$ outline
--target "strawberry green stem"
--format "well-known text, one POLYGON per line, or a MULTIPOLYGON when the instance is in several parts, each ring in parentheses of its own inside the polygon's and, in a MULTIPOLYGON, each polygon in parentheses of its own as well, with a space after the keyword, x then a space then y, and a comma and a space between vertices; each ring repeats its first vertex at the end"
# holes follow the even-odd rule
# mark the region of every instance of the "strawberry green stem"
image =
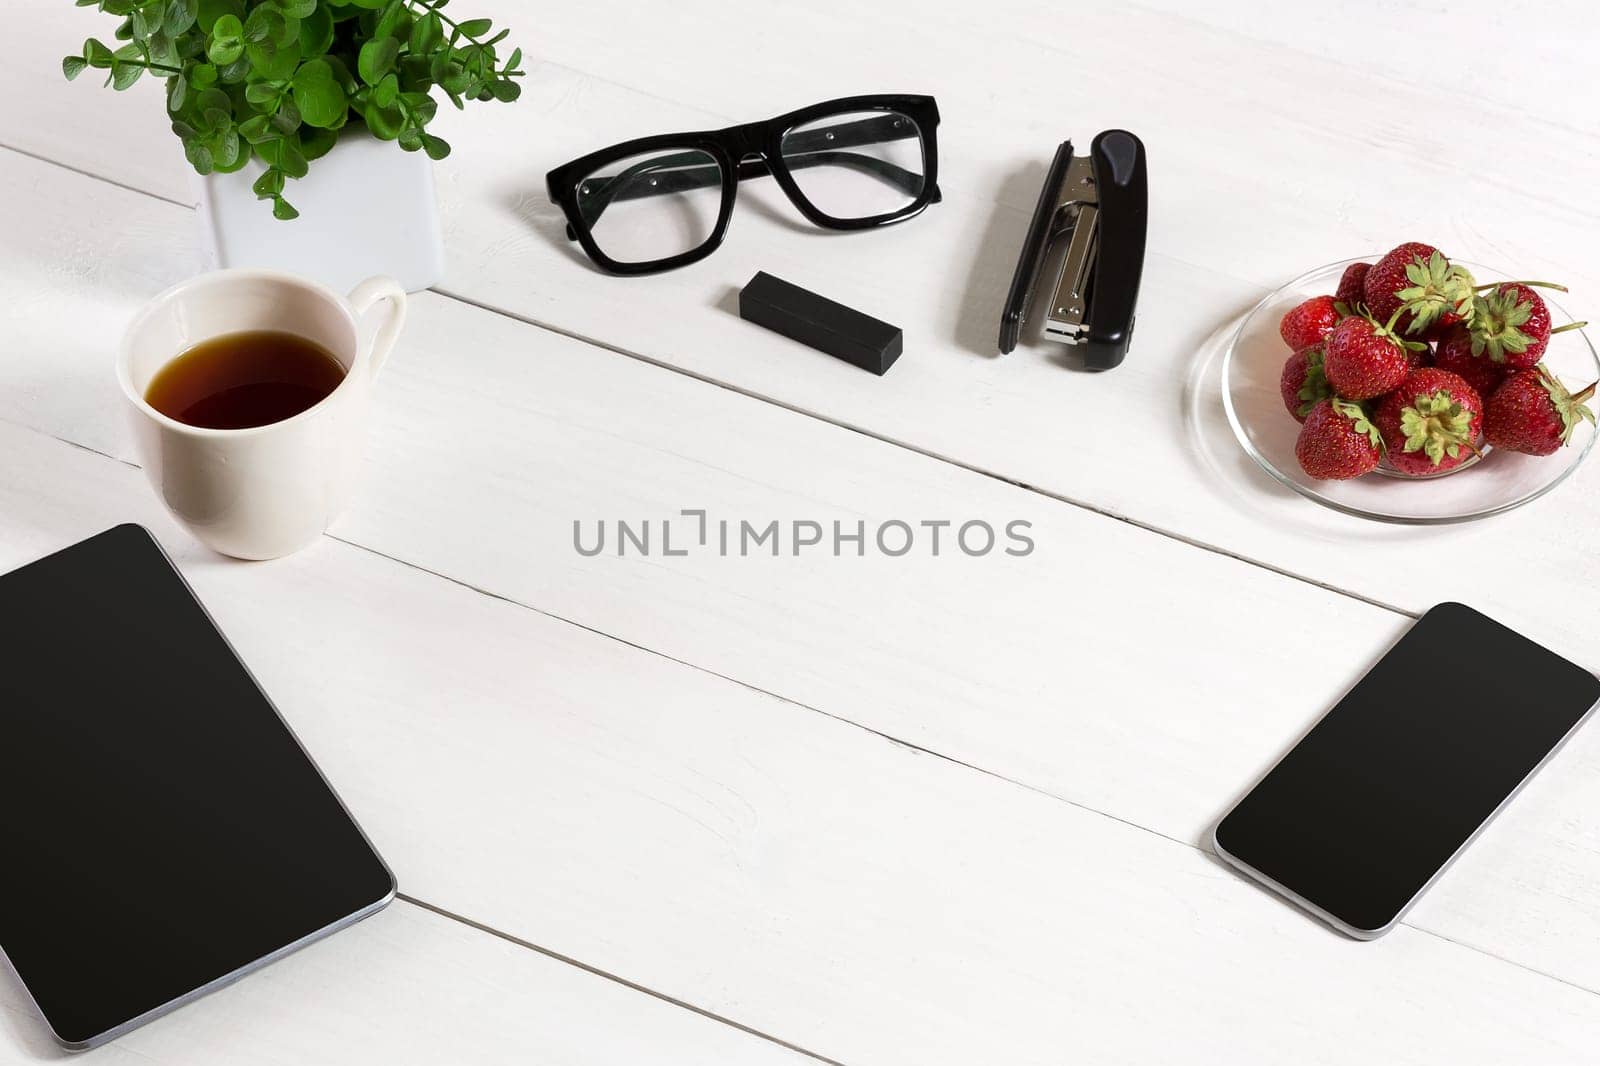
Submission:
POLYGON ((1554 328, 1550 331, 1551 335, 1578 329, 1582 329, 1589 324, 1585 321, 1573 322, 1554 328))
POLYGON ((1600 380, 1591 384, 1572 397, 1573 403, 1584 403, 1594 395, 1598 386, 1600 386, 1600 380))
POLYGON ((1473 291, 1480 291, 1508 285, 1519 285, 1537 288, 1548 288, 1563 292, 1569 292, 1568 288, 1562 284, 1544 281, 1522 280, 1510 280, 1506 281, 1493 282, 1475 286, 1473 291))

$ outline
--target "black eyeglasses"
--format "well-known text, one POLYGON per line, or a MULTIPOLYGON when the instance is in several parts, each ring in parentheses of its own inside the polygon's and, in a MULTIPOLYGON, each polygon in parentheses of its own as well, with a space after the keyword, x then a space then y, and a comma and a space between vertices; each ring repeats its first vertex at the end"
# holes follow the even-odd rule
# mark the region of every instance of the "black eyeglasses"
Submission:
POLYGON ((939 199, 935 131, 940 117, 933 97, 918 95, 875 95, 844 98, 798 110, 771 120, 715 131, 660 135, 627 142, 584 156, 548 173, 548 193, 569 219, 567 232, 603 270, 622 275, 646 274, 684 266, 710 255, 724 240, 740 180, 771 175, 807 220, 835 231, 868 229, 911 218, 939 199))

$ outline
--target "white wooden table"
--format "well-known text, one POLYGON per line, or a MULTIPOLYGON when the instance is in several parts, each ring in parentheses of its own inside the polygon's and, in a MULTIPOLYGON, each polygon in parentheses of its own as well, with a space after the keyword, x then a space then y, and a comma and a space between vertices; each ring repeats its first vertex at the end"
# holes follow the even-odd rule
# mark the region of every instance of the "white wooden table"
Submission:
MULTIPOLYGON (((1309 266, 1414 239, 1572 284, 1571 308, 1600 315, 1598 17, 1587 2, 1281 5, 1254 13, 1223 2, 1056 5, 1032 0, 906 4, 475 0, 532 58, 523 100, 441 117, 455 154, 438 166, 449 280, 413 301, 411 326, 384 374, 362 495, 322 543, 282 562, 246 566, 207 554, 165 516, 135 466, 110 365, 115 337, 140 302, 199 268, 189 180, 153 84, 120 95, 61 80, 57 60, 110 21, 62 2, 15 5, 0 100, 0 570, 127 519, 147 524, 165 544, 398 873, 403 898, 381 915, 92 1054, 115 1063, 1274 1063, 1600 1062, 1600 731, 1581 734, 1389 938, 1347 942, 1231 874, 1200 843, 1217 816, 1426 606, 1467 601, 1592 667, 1600 666, 1600 462, 1539 503, 1484 523, 1430 530, 1376 526, 1319 509, 1259 474, 1227 433, 1213 375, 1221 332, 1267 288, 1309 266), (811 231, 773 188, 747 184, 726 245, 702 265, 650 279, 607 279, 580 262, 542 188, 548 167, 619 139, 766 117, 820 99, 864 91, 928 91, 940 100, 943 202, 912 223, 855 237, 811 231), (1037 347, 993 357, 997 310, 1052 146, 1115 125, 1138 131, 1151 154, 1150 251, 1134 352, 1114 374, 1078 375, 1037 347), (1029 557, 582 557, 573 521, 667 519, 688 507, 733 521, 1029 520, 1038 549, 1029 557), (881 380, 739 321, 729 294, 763 268, 903 325, 906 356, 881 380)), ((10 978, 0 981, 0 1063, 57 1056, 10 978)))

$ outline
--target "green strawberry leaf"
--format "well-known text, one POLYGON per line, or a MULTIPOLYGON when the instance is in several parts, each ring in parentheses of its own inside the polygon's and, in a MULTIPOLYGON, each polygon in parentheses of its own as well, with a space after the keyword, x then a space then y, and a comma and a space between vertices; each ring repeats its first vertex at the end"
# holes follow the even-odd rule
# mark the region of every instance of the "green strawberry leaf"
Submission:
POLYGON ((1560 437, 1562 443, 1567 444, 1577 426, 1583 421, 1596 424, 1596 415, 1582 400, 1593 394, 1595 386, 1590 386, 1575 397, 1542 363, 1538 365, 1539 382, 1549 394, 1552 405, 1561 419, 1563 428, 1560 437))
POLYGON ((1441 389, 1431 393, 1418 394, 1413 403, 1401 411, 1401 431, 1405 438, 1403 451, 1409 453, 1422 451, 1436 467, 1447 456, 1457 459, 1463 446, 1472 447, 1472 414, 1454 399, 1448 389, 1441 389))
POLYGON ((1353 431, 1366 435, 1373 447, 1381 452, 1383 448, 1382 438, 1376 426, 1371 422, 1366 411, 1359 403, 1336 398, 1330 402, 1334 410, 1351 421, 1353 431))
POLYGON ((1416 255, 1406 269, 1406 278, 1412 284, 1397 293, 1402 309, 1413 316, 1405 331, 1412 334, 1421 333, 1439 320, 1445 313, 1453 311, 1464 316, 1470 312, 1474 303, 1474 278, 1464 267, 1449 263, 1441 253, 1434 251, 1427 261, 1416 255))
POLYGON ((1307 355, 1306 377, 1297 393, 1297 398, 1302 402, 1298 405, 1296 413, 1302 418, 1306 417, 1319 401, 1334 397, 1333 390, 1326 377, 1324 362, 1325 352, 1322 347, 1311 348, 1307 355))
POLYGON ((1497 288, 1486 295, 1476 296, 1473 302, 1473 313, 1471 317, 1471 350, 1474 355, 1488 355, 1493 362, 1504 363, 1508 354, 1518 354, 1526 351, 1533 340, 1518 327, 1526 324, 1532 315, 1533 305, 1531 301, 1521 300, 1515 290, 1503 292, 1497 288))

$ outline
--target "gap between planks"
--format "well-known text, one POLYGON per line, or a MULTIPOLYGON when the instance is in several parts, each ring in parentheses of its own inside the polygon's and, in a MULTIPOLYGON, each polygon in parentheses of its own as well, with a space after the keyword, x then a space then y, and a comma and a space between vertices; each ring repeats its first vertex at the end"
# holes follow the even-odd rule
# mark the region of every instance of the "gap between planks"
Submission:
MULTIPOLYGON (((569 329, 482 302, 439 286, 427 290, 438 296, 631 359, 748 398, 1006 485, 1066 505, 1404 617, 1416 619, 1415 612, 1130 516, 1079 499, 1042 489, 998 472, 646 355, 569 329)), ((910 742, 843 717, 556 614, 329 533, 330 539, 464 588, 575 627, 866 732, 895 745, 980 773, 1170 842, 1204 853, 1197 845, 943 753, 910 742)), ((843 1064, 709 1011, 426 902, 402 895, 402 899, 452 920, 542 954, 827 1064, 843 1064)), ((0 148, 117 188, 192 211, 195 206, 0 142, 0 148)), ((1600 991, 1403 921, 1408 928, 1547 979, 1597 996, 1600 991)), ((140 465, 56 435, 20 426, 68 446, 138 469, 140 465)))
MULTIPOLYGON (((1004 474, 745 387, 739 386, 643 353, 609 343, 604 340, 436 286, 427 290, 434 295, 598 348, 632 360, 712 386, 1013 487, 1030 494, 1071 506, 1172 540, 1408 618, 1420 617, 1415 612, 1165 527, 1128 516, 1081 499, 1043 489, 1004 474)), ((0 148, 117 188, 192 211, 195 206, 0 142, 0 148)), ((54 436, 57 441, 82 447, 74 442, 54 436)))
POLYGON ((397 899, 473 929, 626 988, 695 1014, 830 1066, 847 1066, 838 1060, 824 1056, 776 1036, 761 1031, 738 1021, 653 989, 571 957, 552 950, 431 903, 402 893, 397 893, 397 899))
MULTIPOLYGON (((325 532, 325 538, 493 600, 499 601, 737 686, 799 710, 814 713, 917 754, 923 754, 1188 849, 1208 854, 1201 846, 1006 775, 870 727, 850 719, 547 610, 345 538, 325 532)), ((431 903, 399 892, 397 898, 449 919, 692 1012, 832 1066, 845 1064, 690 1003, 431 903)), ((1408 929, 1591 995, 1600 995, 1600 991, 1432 930, 1401 921, 1408 929)), ((139 464, 31 427, 16 427, 133 469, 142 469, 139 464)), ((1378 602, 1377 606, 1411 618, 1416 615, 1378 602)), ((1296 578, 1323 587, 1310 579, 1296 578)))

